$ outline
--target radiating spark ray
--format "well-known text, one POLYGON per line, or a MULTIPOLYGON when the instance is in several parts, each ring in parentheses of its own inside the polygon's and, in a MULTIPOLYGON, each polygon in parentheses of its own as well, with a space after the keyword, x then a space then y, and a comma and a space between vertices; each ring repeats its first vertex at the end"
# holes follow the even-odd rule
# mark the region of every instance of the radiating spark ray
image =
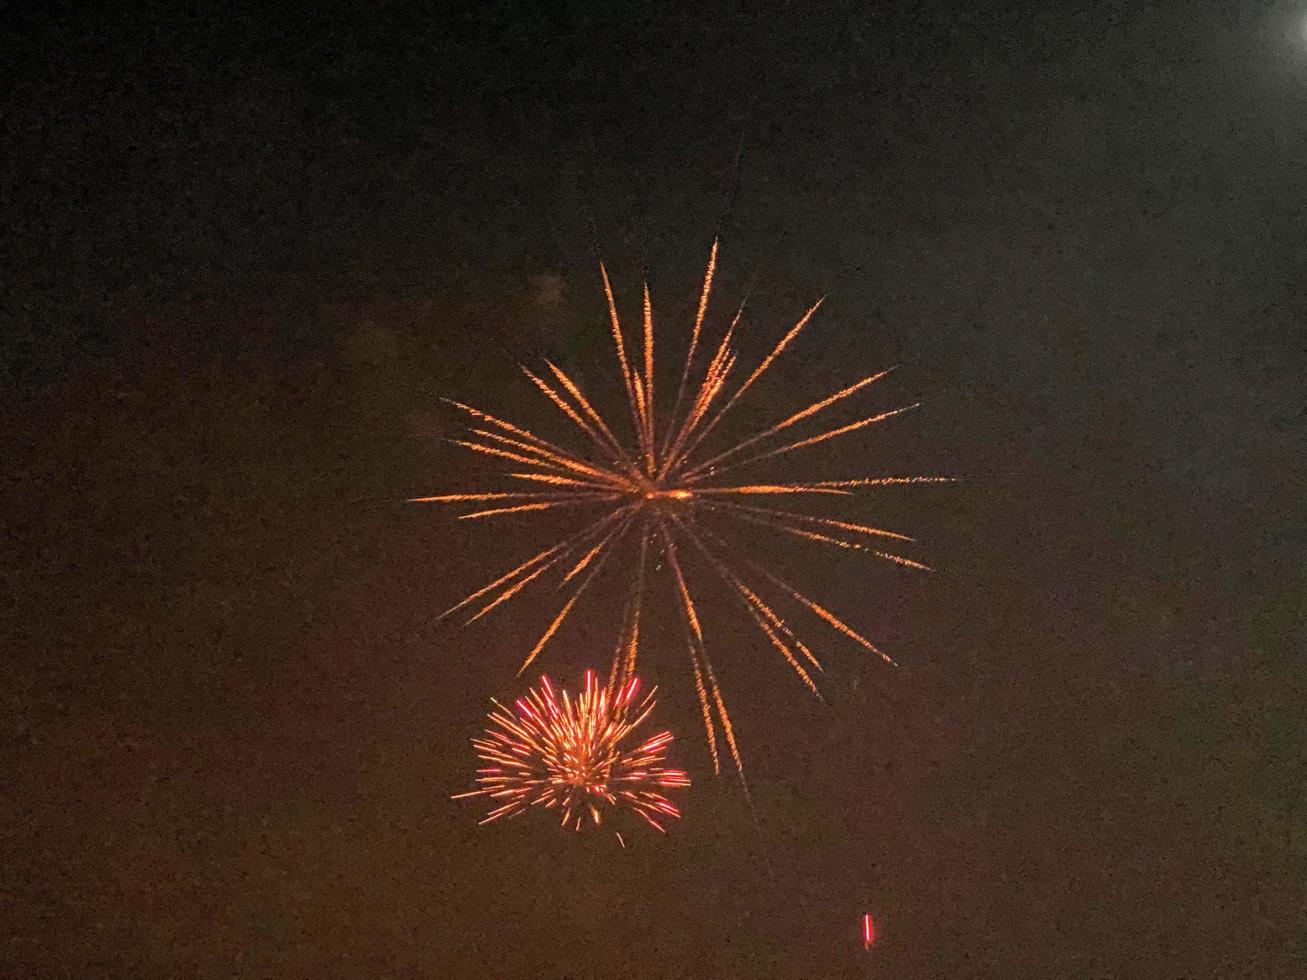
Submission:
POLYGON ((719 243, 719 239, 714 237, 705 272, 698 305, 676 398, 669 418, 667 435, 663 444, 663 455, 667 457, 669 448, 676 433, 677 420, 686 392, 690 371, 698 346, 702 326, 709 302, 716 268, 719 243))
POLYGON ((553 443, 538 436, 526 429, 516 425, 484 411, 452 399, 444 398, 442 400, 475 417, 496 425, 513 434, 536 444, 541 448, 562 456, 570 458, 575 462, 579 462, 565 450, 553 443))
POLYGON ((810 484, 757 484, 749 485, 714 487, 702 487, 696 486, 689 492, 692 497, 698 497, 710 495, 794 495, 814 493, 824 495, 853 496, 851 491, 830 487, 823 487, 810 484))
POLYGON ((788 646, 777 634, 767 620, 761 614, 762 605, 757 596, 740 583, 732 581, 729 577, 723 576, 723 580, 735 590, 744 603, 746 609, 760 630, 787 662, 818 700, 824 700, 812 678, 798 661, 788 646))
POLYGON ((708 430, 714 428, 739 401, 743 396, 768 369, 805 327, 824 301, 826 297, 821 297, 808 310, 772 350, 738 390, 731 396, 723 407, 714 417, 708 425, 708 430))
POLYGON ((874 551, 871 553, 880 558, 905 567, 923 571, 935 571, 933 567, 899 555, 878 551, 874 551))
POLYGON ((561 584, 566 584, 573 578, 587 567, 592 560, 616 538, 623 534, 631 522, 629 516, 625 521, 621 522, 603 539, 586 553, 563 578, 561 584))
POLYGON ((628 643, 622 677, 625 681, 634 676, 637 664, 640 636, 645 575, 648 558, 648 527, 642 527, 641 534, 639 563, 637 568, 630 637, 628 643))
POLYGON ((678 557, 675 539, 671 534, 667 533, 664 526, 664 536, 669 564, 673 571, 678 592, 686 618, 695 641, 702 646, 703 642, 703 634, 695 606, 685 580, 678 557))
POLYGON ((645 423, 645 432, 646 472, 650 477, 654 476, 655 470, 654 446, 655 436, 654 328, 651 299, 647 278, 642 281, 643 305, 644 359, 643 398, 645 405, 644 419, 645 423))
POLYGON ((623 610, 622 625, 614 651, 610 666, 608 686, 613 689, 620 680, 619 670, 623 663, 631 629, 632 607, 634 600, 634 596, 629 594, 623 610))
POLYGON ((564 548, 564 543, 559 543, 540 552, 536 555, 505 573, 485 586, 469 595, 440 615, 439 619, 443 619, 465 607, 488 592, 526 571, 533 566, 560 551, 564 548))
POLYGON ((684 440, 674 446, 664 465, 664 472, 680 471, 707 431, 706 427, 702 429, 698 428, 710 408, 724 389, 736 362, 736 355, 731 355, 720 370, 705 382, 691 414, 687 419, 685 433, 694 433, 694 438, 688 448, 680 448, 684 440))
POLYGON ((536 512, 574 506, 606 502, 618 499, 618 494, 596 494, 583 496, 578 495, 570 499, 527 503, 506 507, 488 509, 460 515, 458 520, 467 520, 529 512, 536 512))
MULTIPOLYGON (((611 551, 601 551, 597 560, 581 580, 570 597, 538 641, 519 669, 517 676, 521 676, 553 637, 584 592, 586 588, 600 570, 611 551)), ((563 581, 568 581, 583 565, 579 563, 563 581)), ((587 564, 593 556, 593 552, 582 560, 587 564)), ((612 539, 611 535, 602 544, 607 545, 612 539)), ((625 530, 623 525, 619 530, 625 530)))
POLYGON ((632 580, 624 610, 622 629, 614 653, 609 676, 609 688, 618 686, 634 675, 638 655, 641 613, 647 560, 648 530, 647 524, 642 524, 640 531, 641 538, 638 564, 632 580))
POLYGON ((747 563, 779 588, 815 614, 838 632, 878 656, 889 665, 897 667, 898 663, 833 613, 796 589, 778 576, 755 563, 747 563))
POLYGON ((746 799, 752 808, 752 798, 748 786, 741 755, 730 719, 712 666, 705 656, 704 661, 705 670, 721 724, 746 799))
POLYGON ((697 615, 676 554, 675 541, 665 524, 660 523, 659 528, 676 583, 688 647, 694 668, 697 692, 703 713, 707 735, 715 773, 720 773, 720 765, 714 725, 707 692, 703 682, 705 672, 710 674, 711 668, 707 660, 697 615))
POLYGON ((511 478, 527 481, 537 482, 557 486, 567 486, 585 489, 594 489, 603 491, 610 490, 614 484, 597 483, 549 474, 513 472, 503 474, 511 478))
POLYGON ((905 413, 919 407, 920 403, 916 403, 859 420, 829 431, 755 455, 719 468, 707 470, 690 478, 686 478, 685 482, 693 482, 707 475, 718 475, 726 471, 767 459, 786 454, 833 439, 905 413))
POLYGON ((721 561, 709 551, 697 535, 678 520, 678 528, 700 551, 737 598, 741 601, 759 628, 795 671, 806 686, 820 699, 821 695, 811 677, 795 657, 789 647, 776 633, 768 623, 768 618, 779 625, 781 619, 734 573, 721 561))
POLYGON ((692 330, 688 361, 692 359, 697 348, 702 326, 707 310, 716 268, 719 243, 719 239, 715 237, 711 247, 702 287, 698 306, 692 330))
POLYGON ((601 449, 607 455, 614 456, 614 451, 595 428, 591 425, 544 380, 524 366, 520 366, 522 370, 535 386, 601 449))
POLYGON ((792 526, 775 517, 763 517, 745 512, 741 512, 737 509, 734 516, 742 520, 783 531, 794 536, 848 550, 863 552, 903 566, 925 571, 934 571, 930 567, 902 556, 879 551, 857 542, 848 541, 806 529, 792 526))
MULTIPOLYGON (((790 640, 812 666, 819 671, 825 670, 819 660, 795 633, 778 613, 740 579, 738 575, 732 572, 737 581, 737 585, 749 599, 768 620, 790 640)), ((696 544, 703 550, 708 551, 702 540, 696 536, 696 544)), ((814 691, 820 699, 820 692, 814 691)))
MULTIPOLYGON (((736 363, 736 355, 731 352, 731 344, 746 307, 761 268, 760 266, 749 279, 735 314, 721 341, 704 377, 699 397, 702 402, 702 413, 691 422, 688 416, 677 441, 682 446, 711 403, 725 385, 725 380, 736 363)), ((697 433, 688 448, 674 449, 668 452, 661 473, 664 477, 675 466, 679 466, 716 424, 716 419, 697 433)), ((668 430, 668 443, 672 440, 675 418, 668 430)))
POLYGON ((684 448, 687 440, 706 413, 710 405, 724 387, 726 379, 735 361, 730 346, 744 309, 743 302, 723 337, 718 349, 710 363, 694 404, 678 434, 664 454, 665 458, 658 477, 664 478, 673 466, 677 466, 697 445, 706 431, 699 434, 690 448, 684 448))
POLYGON ((885 477, 832 481, 822 481, 811 485, 820 488, 844 488, 878 486, 924 484, 936 484, 960 482, 958 478, 937 476, 906 476, 904 477, 885 477))
POLYGON ((497 597, 465 622, 465 626, 470 624, 482 618, 499 606, 510 599, 554 565, 561 559, 561 555, 550 559, 516 582, 509 586, 497 597))
POLYGON ((610 280, 604 263, 600 261, 599 266, 610 318, 610 323, 627 395, 633 414, 636 433, 643 431, 643 423, 637 412, 637 402, 632 371, 626 354, 624 340, 610 280))
POLYGON ((638 473, 638 468, 615 437, 601 415, 596 411, 580 389, 565 372, 551 361, 546 360, 547 365, 566 390, 580 406, 582 410, 605 438, 618 459, 634 473, 638 473))
POLYGON ((787 628, 785 630, 786 634, 798 649, 813 667, 819 671, 825 671, 820 662, 808 647, 787 628))
POLYGON ((726 380, 735 362, 735 357, 730 356, 720 371, 712 371, 706 379, 686 420, 682 436, 674 444, 668 455, 664 468, 669 470, 680 463, 685 456, 681 448, 688 433, 693 432, 719 394, 724 390, 726 380))
POLYGON ((645 464, 644 472, 647 476, 648 462, 652 457, 652 453, 646 446, 646 439, 648 420, 647 410, 645 400, 645 392, 643 380, 637 371, 634 377, 634 386, 633 391, 635 399, 634 414, 639 429, 637 435, 638 448, 642 458, 641 462, 645 464))
POLYGON ((745 505, 723 500, 714 502, 713 506, 748 512, 765 516, 769 515, 791 520, 877 537, 882 537, 905 542, 915 542, 913 537, 859 523, 848 522, 785 510, 745 505))
MULTIPOLYGON (((820 662, 807 646, 797 637, 785 621, 757 594, 740 580, 738 584, 746 596, 774 627, 782 633, 803 655, 814 668, 820 671, 824 670, 820 662)), ((821 699, 820 693, 814 689, 814 693, 821 699)))
POLYGON ((697 696, 699 700, 705 725, 714 773, 720 775, 720 762, 717 741, 710 703, 704 683, 703 675, 694 643, 687 635, 687 644, 693 668, 697 696))
POLYGON ((441 503, 488 501, 494 500, 569 499, 575 495, 569 492, 550 493, 544 492, 487 492, 477 493, 473 492, 422 497, 407 499, 411 503, 426 503, 430 502, 441 503))
POLYGON ((814 681, 786 644, 760 613, 757 597, 741 588, 741 593, 746 599, 746 607, 759 628, 796 673, 804 684, 818 700, 824 701, 814 681))
POLYGON ((892 367, 869 376, 826 397, 789 416, 767 429, 743 441, 696 466, 687 473, 687 477, 692 476, 699 471, 711 468, 716 464, 806 419, 847 398, 891 373, 892 367))
MULTIPOLYGON (((482 454, 510 460, 526 465, 543 467, 547 465, 536 458, 528 457, 491 446, 459 439, 449 439, 450 443, 482 454)), ((556 466, 555 469, 564 472, 568 471, 560 466, 556 466)))
POLYGON ((570 549, 577 546, 592 534, 596 533, 629 512, 629 507, 606 515, 549 548, 543 550, 466 597, 457 604, 443 612, 438 619, 443 619, 467 606, 494 589, 509 582, 520 574, 524 574, 539 563, 569 553, 570 549))
MULTIPOLYGON (((786 492, 795 494, 812 493, 829 493, 833 491, 846 496, 854 496, 853 490, 857 488, 902 485, 955 483, 960 482, 957 478, 943 477, 880 477, 876 478, 825 481, 785 484, 786 492)), ((709 494, 726 494, 738 492, 737 488, 729 486, 719 487, 694 485, 692 492, 697 497, 709 494)))
POLYGON ((529 443, 478 428, 469 430, 480 436, 531 454, 528 458, 530 464, 544 468, 558 470, 575 475, 581 475, 604 481, 610 486, 628 487, 630 482, 613 473, 568 456, 557 455, 536 447, 529 443))

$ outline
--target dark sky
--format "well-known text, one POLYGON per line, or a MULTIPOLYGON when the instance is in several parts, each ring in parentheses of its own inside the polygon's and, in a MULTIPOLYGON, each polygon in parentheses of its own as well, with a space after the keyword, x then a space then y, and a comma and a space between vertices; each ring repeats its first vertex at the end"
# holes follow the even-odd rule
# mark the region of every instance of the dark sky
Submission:
MULTIPOLYGON (((1307 975, 1306 519, 1307 11, 1290 4, 1178 3, 474 4, 339 3, 332 14, 147 3, 105 15, 57 5, 5 12, 0 213, 0 452, 5 460, 0 667, 0 974, 28 977, 1282 977, 1307 975), (847 512, 913 533, 931 576, 787 546, 774 559, 895 655, 895 672, 839 642, 823 643, 830 704, 817 704, 725 603, 707 609, 754 790, 757 826, 732 778, 713 779, 675 631, 657 631, 643 659, 694 785, 671 835, 566 836, 545 820, 477 828, 478 807, 447 798, 468 785, 487 699, 516 694, 515 669, 549 609, 533 604, 460 633, 429 618, 566 522, 467 527, 402 499, 484 481, 487 471, 440 440, 457 426, 438 394, 542 419, 510 360, 555 357, 612 396, 590 220, 629 306, 646 261, 669 346, 679 337, 741 144, 740 186, 723 236, 723 295, 733 297, 767 255, 745 355, 756 357, 839 275, 804 344, 737 421, 755 426, 881 366, 902 365, 863 405, 923 409, 808 458, 819 479, 911 471, 957 475, 960 485, 878 493, 847 512), (869 955, 858 938, 862 913, 876 916, 881 939, 869 955)), ((567 681, 607 657, 601 609, 540 664, 567 681)))

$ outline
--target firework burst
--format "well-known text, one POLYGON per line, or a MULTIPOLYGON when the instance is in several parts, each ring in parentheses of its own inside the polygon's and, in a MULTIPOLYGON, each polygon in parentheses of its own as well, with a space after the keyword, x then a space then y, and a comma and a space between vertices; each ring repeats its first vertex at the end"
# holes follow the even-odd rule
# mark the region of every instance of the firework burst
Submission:
POLYGON ((574 699, 564 690, 556 692, 547 675, 541 677, 541 685, 516 701, 516 716, 496 701, 485 736, 471 741, 487 767, 477 770, 478 789, 453 798, 487 797, 497 805, 480 823, 484 824, 538 807, 559 812, 562 826, 579 831, 589 823, 599 826, 606 811, 629 810, 660 831, 665 830, 660 820, 681 815, 661 790, 687 788, 691 782, 684 771, 663 767, 664 755, 673 738, 667 730, 628 748, 627 743, 653 710, 656 687, 639 699, 639 680, 633 676, 616 689, 599 684, 592 670, 586 672, 584 690, 574 699))
POLYGON ((467 611, 469 624, 505 604, 542 579, 557 579, 564 598, 521 666, 523 672, 542 653, 604 567, 618 568, 630 583, 609 681, 615 690, 636 671, 645 594, 655 563, 667 569, 682 624, 715 772, 720 771, 718 727, 740 775, 744 766, 707 647, 699 597, 703 578, 719 580, 762 636, 810 691, 820 697, 813 675, 822 665, 776 606, 788 607, 892 664, 891 659, 843 619, 780 577, 771 567, 739 554, 718 532, 729 522, 763 528, 788 538, 927 571, 927 565, 886 549, 914 541, 906 535, 859 522, 795 511, 777 501, 842 502, 870 488, 949 482, 949 478, 929 476, 873 476, 832 481, 762 482, 728 476, 768 460, 794 461, 806 450, 895 418, 915 405, 875 413, 799 436, 817 417, 876 384, 890 372, 877 371, 820 398, 732 445, 713 452, 709 437, 805 330, 824 301, 813 303, 747 376, 739 367, 735 346, 745 306, 741 303, 714 346, 702 342, 717 267, 718 243, 713 241, 674 398, 655 391, 655 327, 648 283, 643 284, 639 348, 630 351, 604 263, 598 263, 632 434, 624 441, 571 377, 558 366, 546 361, 547 373, 520 368, 531 383, 568 421, 587 447, 578 453, 541 437, 529 429, 458 401, 446 400, 469 419, 467 438, 452 440, 468 451, 503 463, 516 489, 455 493, 413 498, 417 502, 466 506, 460 520, 500 519, 567 510, 586 515, 577 530, 509 569, 441 615, 467 611))

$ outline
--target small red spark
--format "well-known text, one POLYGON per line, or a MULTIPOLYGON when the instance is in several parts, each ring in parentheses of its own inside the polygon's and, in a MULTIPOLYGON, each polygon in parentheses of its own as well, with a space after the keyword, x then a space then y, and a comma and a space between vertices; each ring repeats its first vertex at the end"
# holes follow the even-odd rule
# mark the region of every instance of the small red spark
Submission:
POLYGON ((862 937, 865 950, 869 950, 875 942, 875 927, 871 914, 867 913, 862 918, 862 937))

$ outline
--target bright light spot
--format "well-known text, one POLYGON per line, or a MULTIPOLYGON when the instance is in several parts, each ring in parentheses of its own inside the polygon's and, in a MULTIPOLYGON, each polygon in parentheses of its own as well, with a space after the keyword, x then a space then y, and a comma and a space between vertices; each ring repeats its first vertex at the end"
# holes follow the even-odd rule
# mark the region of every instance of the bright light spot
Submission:
POLYGON ((871 915, 868 913, 862 917, 862 937, 865 950, 869 950, 875 942, 875 926, 871 915))

